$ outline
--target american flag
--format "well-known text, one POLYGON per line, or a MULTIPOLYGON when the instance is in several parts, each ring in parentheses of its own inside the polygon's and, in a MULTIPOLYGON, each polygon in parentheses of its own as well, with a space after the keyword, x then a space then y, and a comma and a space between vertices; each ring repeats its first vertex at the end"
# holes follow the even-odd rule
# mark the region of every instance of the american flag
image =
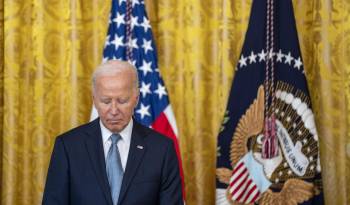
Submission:
MULTIPOLYGON (((169 101, 168 94, 158 68, 156 48, 151 28, 150 22, 147 16, 143 0, 113 0, 111 11, 109 18, 109 26, 103 53, 103 62, 114 59, 128 61, 134 65, 138 71, 140 90, 139 102, 135 110, 134 117, 137 121, 146 126, 150 127, 159 132, 173 139, 178 157, 182 181, 183 183, 183 175, 179 148, 177 139, 178 133, 175 118, 169 101)), ((92 118, 98 117, 95 109, 93 109, 92 118)))

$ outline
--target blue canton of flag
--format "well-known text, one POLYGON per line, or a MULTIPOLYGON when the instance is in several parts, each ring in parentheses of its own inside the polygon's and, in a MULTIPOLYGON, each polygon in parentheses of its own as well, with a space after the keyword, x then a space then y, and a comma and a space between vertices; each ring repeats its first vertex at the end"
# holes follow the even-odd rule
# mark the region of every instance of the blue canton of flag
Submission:
POLYGON ((292 4, 292 0, 254 0, 252 6, 248 29, 237 66, 222 126, 218 138, 218 148, 216 174, 217 178, 216 187, 216 205, 225 205, 238 203, 243 204, 288 204, 292 205, 303 204, 323 204, 321 169, 319 157, 318 138, 304 71, 304 67, 300 51, 292 4), (272 143, 263 144, 270 138, 272 143))

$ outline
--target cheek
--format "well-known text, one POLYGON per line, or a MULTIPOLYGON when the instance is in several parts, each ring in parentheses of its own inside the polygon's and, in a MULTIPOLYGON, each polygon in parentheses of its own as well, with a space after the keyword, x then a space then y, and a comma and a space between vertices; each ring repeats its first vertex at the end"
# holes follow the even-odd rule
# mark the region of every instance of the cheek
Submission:
POLYGON ((129 104, 130 105, 123 106, 122 110, 123 114, 128 115, 132 115, 134 111, 134 106, 129 104))
POLYGON ((109 107, 109 106, 101 103, 97 105, 95 103, 96 110, 97 108, 98 113, 103 114, 104 114, 108 113, 109 107))
POLYGON ((129 113, 131 110, 131 106, 123 106, 123 108, 122 109, 124 113, 129 113))

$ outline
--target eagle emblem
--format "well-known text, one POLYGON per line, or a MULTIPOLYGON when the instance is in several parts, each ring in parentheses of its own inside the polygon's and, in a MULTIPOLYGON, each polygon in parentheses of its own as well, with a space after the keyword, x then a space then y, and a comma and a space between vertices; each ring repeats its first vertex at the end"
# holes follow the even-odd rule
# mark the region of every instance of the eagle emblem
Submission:
POLYGON ((264 136, 264 89, 262 85, 258 89, 257 96, 240 119, 232 137, 230 148, 230 160, 232 169, 224 168, 216 168, 216 174, 217 178, 220 182, 228 185, 226 192, 222 197, 225 197, 230 204, 252 204, 257 203, 261 205, 274 204, 279 204, 296 205, 308 200, 319 193, 321 183, 316 183, 310 180, 321 171, 319 162, 318 139, 313 113, 310 107, 310 99, 303 92, 296 90, 293 86, 283 82, 278 82, 276 88, 276 106, 268 111, 276 116, 276 127, 278 139, 278 156, 270 159, 263 158, 261 155, 262 143, 264 136))

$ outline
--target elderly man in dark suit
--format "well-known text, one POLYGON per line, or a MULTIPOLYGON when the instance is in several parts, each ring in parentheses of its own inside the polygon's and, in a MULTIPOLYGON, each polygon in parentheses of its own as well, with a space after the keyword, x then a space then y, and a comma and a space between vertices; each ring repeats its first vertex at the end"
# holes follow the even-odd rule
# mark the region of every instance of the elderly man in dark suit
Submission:
POLYGON ((93 101, 99 115, 96 120, 73 129, 57 137, 52 155, 42 202, 45 205, 150 205, 156 204, 165 205, 176 205, 183 204, 180 175, 177 158, 172 140, 136 122, 132 117, 134 109, 137 104, 139 95, 137 71, 132 65, 126 62, 113 60, 98 66, 93 76, 93 101))

